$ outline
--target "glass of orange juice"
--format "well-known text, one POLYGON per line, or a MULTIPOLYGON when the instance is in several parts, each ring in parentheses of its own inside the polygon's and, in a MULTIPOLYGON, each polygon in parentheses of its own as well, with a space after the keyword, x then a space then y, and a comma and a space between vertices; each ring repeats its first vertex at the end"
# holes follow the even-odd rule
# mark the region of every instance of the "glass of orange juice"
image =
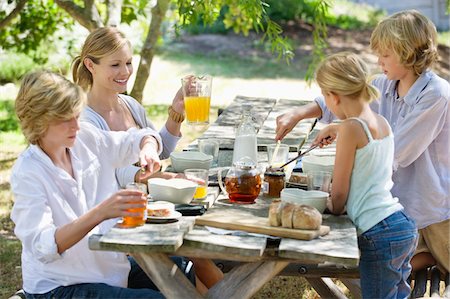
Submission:
POLYGON ((208 75, 203 76, 189 76, 182 78, 182 87, 184 99, 186 118, 188 124, 195 125, 208 124, 209 122, 212 77, 208 75))
POLYGON ((199 199, 203 199, 207 197, 208 180, 208 176, 209 174, 208 170, 204 169, 187 169, 183 171, 186 177, 186 178, 197 183, 198 185, 195 193, 193 197, 194 200, 199 199))
MULTIPOLYGON (((141 213, 141 215, 137 217, 123 217, 122 224, 121 222, 120 227, 125 228, 131 228, 144 225, 147 217, 146 216, 146 206, 141 208, 130 209, 127 211, 133 212, 137 212, 141 213)), ((126 185, 126 189, 131 190, 137 190, 142 192, 147 195, 147 187, 145 184, 132 182, 126 185)))

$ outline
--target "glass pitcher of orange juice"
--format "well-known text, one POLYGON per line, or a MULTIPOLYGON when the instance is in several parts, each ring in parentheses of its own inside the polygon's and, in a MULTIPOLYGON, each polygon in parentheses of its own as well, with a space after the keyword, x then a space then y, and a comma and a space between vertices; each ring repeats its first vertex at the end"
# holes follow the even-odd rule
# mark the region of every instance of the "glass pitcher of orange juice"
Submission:
POLYGON ((210 105, 211 95, 212 77, 208 75, 203 76, 187 76, 182 79, 182 86, 185 108, 187 123, 192 125, 203 124, 209 124, 210 105))

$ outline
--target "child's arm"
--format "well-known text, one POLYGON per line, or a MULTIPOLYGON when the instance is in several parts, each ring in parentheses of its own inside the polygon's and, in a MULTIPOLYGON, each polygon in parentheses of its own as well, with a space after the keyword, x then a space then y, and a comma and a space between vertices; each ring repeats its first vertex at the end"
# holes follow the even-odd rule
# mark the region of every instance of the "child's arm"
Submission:
POLYGON ((331 195, 332 206, 331 213, 338 215, 343 213, 347 200, 348 195, 350 188, 350 181, 353 168, 354 162, 358 141, 356 136, 360 136, 361 132, 361 126, 353 120, 343 122, 336 127, 338 136, 336 148, 336 154, 331 195))
POLYGON ((321 148, 334 142, 335 138, 336 139, 339 127, 339 124, 331 124, 319 131, 313 142, 313 145, 319 144, 321 148))

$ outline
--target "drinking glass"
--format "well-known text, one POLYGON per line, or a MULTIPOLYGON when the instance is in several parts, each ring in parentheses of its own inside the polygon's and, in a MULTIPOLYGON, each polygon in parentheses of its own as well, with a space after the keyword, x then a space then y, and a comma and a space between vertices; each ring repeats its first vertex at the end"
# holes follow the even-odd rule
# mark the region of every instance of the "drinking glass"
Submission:
POLYGON ((187 169, 183 171, 186 177, 186 178, 195 182, 198 184, 196 191, 193 197, 194 200, 199 199, 203 199, 207 197, 208 178, 209 172, 208 170, 204 169, 187 169))
POLYGON ((277 145, 278 144, 271 144, 267 146, 268 161, 269 165, 275 168, 279 167, 288 161, 289 153, 289 146, 285 144, 279 144, 278 150, 275 152, 277 145))
POLYGON ((193 125, 200 125, 209 123, 210 106, 211 92, 212 81, 212 77, 208 75, 203 76, 189 76, 182 78, 182 86, 185 108, 187 123, 193 125))
POLYGON ((199 139, 198 142, 198 147, 200 152, 213 156, 212 165, 212 167, 216 167, 218 166, 219 146, 219 141, 214 139, 199 139))
MULTIPOLYGON (((146 206, 142 208, 136 208, 127 210, 127 211, 132 212, 140 212, 141 214, 140 216, 136 217, 132 217, 128 216, 124 217, 120 227, 127 228, 131 228, 144 225, 146 220, 146 206)), ((137 190, 142 192, 147 195, 147 187, 145 184, 132 182, 127 184, 126 187, 127 190, 137 190)))
POLYGON ((313 172, 309 172, 307 173, 309 178, 308 185, 309 183, 308 189, 311 190, 319 190, 325 192, 330 193, 331 189, 331 187, 332 173, 323 171, 315 171, 313 172))

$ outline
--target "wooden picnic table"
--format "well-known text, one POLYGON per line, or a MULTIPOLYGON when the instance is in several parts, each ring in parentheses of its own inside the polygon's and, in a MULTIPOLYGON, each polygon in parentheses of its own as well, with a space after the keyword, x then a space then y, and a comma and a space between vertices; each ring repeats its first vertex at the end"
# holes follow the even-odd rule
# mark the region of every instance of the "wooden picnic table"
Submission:
MULTIPOLYGON (((183 217, 175 223, 157 224, 149 224, 131 229, 112 228, 107 234, 90 236, 89 245, 92 250, 105 250, 126 252, 132 255, 164 295, 168 298, 203 298, 185 276, 176 268, 168 256, 175 255, 212 259, 222 264, 226 273, 223 280, 210 289, 205 298, 249 298, 274 276, 281 273, 304 275, 309 282, 322 297, 333 298, 346 298, 329 277, 340 277, 349 278, 356 277, 359 255, 355 227, 347 216, 324 215, 323 224, 330 227, 330 233, 309 241, 286 238, 275 238, 265 235, 256 235, 240 232, 218 232, 201 225, 195 225, 196 217, 183 217)), ((235 126, 239 105, 247 101, 253 101, 255 107, 260 107, 258 111, 260 120, 258 136, 259 154, 258 159, 261 163, 268 159, 263 146, 274 142, 274 124, 276 116, 288 108, 303 103, 295 101, 264 99, 255 99, 238 97, 208 129, 203 137, 221 138, 219 166, 229 166, 231 162, 233 135, 229 127, 235 126), (223 132, 230 132, 229 136, 223 132)), ((205 205, 208 209, 207 214, 217 212, 232 214, 238 211, 261 217, 267 217, 270 199, 259 197, 254 204, 242 205, 231 203, 218 191, 218 187, 210 186, 208 199, 205 205)), ((304 121, 284 141, 289 142, 294 155, 307 140, 313 121, 304 121)), ((196 148, 194 142, 188 149, 196 148)), ((357 298, 361 295, 356 293, 353 298, 357 298)))

